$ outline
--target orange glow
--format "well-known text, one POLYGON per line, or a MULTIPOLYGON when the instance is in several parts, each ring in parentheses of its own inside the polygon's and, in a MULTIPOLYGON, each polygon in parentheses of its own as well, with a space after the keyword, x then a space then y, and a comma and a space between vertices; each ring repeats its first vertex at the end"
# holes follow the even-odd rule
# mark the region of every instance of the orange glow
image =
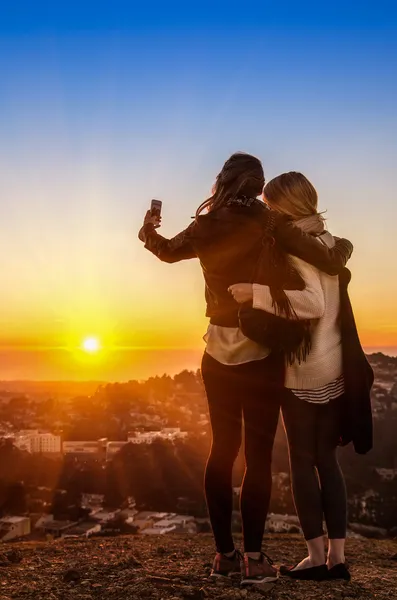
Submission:
MULTIPOLYGON (((166 265, 157 260, 143 248, 141 243, 126 236, 122 241, 100 226, 89 244, 86 230, 75 236, 73 246, 66 244, 60 223, 59 239, 54 236, 41 240, 42 250, 17 260, 19 245, 15 243, 14 251, 2 273, 2 310, 0 316, 0 379, 32 379, 125 380, 181 370, 186 367, 198 369, 204 345, 202 338, 208 326, 205 316, 204 285, 198 261, 188 261, 175 265, 166 265)), ((397 293, 397 280, 390 276, 392 265, 379 266, 378 258, 369 251, 365 239, 358 239, 350 267, 353 274, 350 292, 362 344, 368 347, 397 347, 397 316, 395 308, 397 293)), ((183 228, 182 220, 163 232, 167 236, 183 228)), ((329 228, 347 235, 342 224, 334 223, 329 228)), ((139 219, 128 226, 128 231, 138 231, 139 219)))

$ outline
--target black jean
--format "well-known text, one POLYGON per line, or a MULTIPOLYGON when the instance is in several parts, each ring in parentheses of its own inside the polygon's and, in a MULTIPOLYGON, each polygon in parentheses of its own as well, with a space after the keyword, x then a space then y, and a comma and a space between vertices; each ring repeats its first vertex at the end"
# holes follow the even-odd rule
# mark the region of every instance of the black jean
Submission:
POLYGON ((326 521, 328 537, 332 539, 342 539, 346 537, 347 517, 347 504, 345 483, 336 455, 340 431, 341 408, 344 400, 343 396, 326 404, 314 404, 298 398, 286 390, 282 402, 282 413, 288 439, 293 493, 297 512, 306 541, 323 536, 323 517, 326 521))
POLYGON ((205 352, 202 363, 202 376, 207 395, 212 433, 212 448, 208 459, 205 476, 205 488, 208 510, 218 552, 229 553, 234 549, 231 528, 233 497, 232 486, 232 470, 242 442, 242 422, 244 427, 246 469, 241 491, 240 504, 243 527, 244 547, 246 552, 257 552, 261 550, 263 534, 269 505, 272 481, 271 470, 272 451, 278 422, 280 405, 280 390, 284 375, 283 360, 278 357, 271 356, 265 359, 234 366, 222 365, 205 352))

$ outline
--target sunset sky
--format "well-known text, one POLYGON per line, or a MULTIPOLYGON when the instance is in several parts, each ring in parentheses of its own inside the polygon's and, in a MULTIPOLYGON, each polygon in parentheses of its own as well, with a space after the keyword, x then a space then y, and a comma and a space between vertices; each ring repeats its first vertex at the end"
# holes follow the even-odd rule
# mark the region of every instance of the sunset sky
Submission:
POLYGON ((23 2, 16 0, 0 7, 0 379, 128 379, 198 367, 206 325, 202 275, 196 261, 175 265, 160 264, 137 240, 137 232, 152 197, 164 200, 162 233, 170 237, 189 224, 198 204, 206 197, 219 170, 229 154, 239 149, 258 155, 263 161, 267 179, 287 170, 302 170, 318 188, 321 210, 327 209, 329 230, 354 242, 352 297, 363 344, 368 347, 397 347, 397 191, 397 12, 392 2, 360 3, 333 2, 319 10, 317 2, 260 2, 140 3, 115 1, 23 2), (79 349, 86 337, 99 339, 99 352, 79 349))

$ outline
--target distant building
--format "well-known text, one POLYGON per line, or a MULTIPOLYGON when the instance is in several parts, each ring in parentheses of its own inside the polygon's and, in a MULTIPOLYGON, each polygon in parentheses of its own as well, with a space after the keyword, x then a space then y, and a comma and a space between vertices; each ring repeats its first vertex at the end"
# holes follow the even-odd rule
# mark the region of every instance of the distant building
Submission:
POLYGON ((138 513, 138 512, 135 508, 131 507, 124 509, 121 512, 121 516, 125 517, 127 519, 134 519, 138 513))
POLYGON ((54 516, 51 514, 42 514, 36 521, 34 525, 35 530, 36 529, 43 530, 46 524, 54 521, 54 516))
POLYGON ((36 430, 22 430, 15 435, 14 445, 21 450, 31 453, 61 453, 61 437, 48 432, 43 433, 36 430))
POLYGON ((106 459, 108 460, 112 459, 114 455, 118 453, 121 449, 125 447, 128 443, 127 441, 114 441, 110 442, 107 442, 106 447, 106 459))
POLYGON ((87 456, 100 456, 102 449, 102 445, 97 441, 65 441, 62 446, 64 455, 74 455, 79 456, 83 455, 87 456))
POLYGON ((0 519, 0 541, 7 542, 11 540, 29 535, 31 531, 31 525, 29 517, 12 516, 6 516, 0 519))
POLYGON ((148 518, 146 519, 138 519, 134 517, 132 521, 132 524, 136 527, 137 527, 140 532, 149 528, 152 528, 154 524, 153 520, 148 518))
POLYGON ((134 515, 132 523, 135 526, 141 531, 154 527, 155 523, 169 516, 169 513, 160 513, 153 511, 142 511, 134 515))
POLYGON ((294 515, 282 515, 278 514, 270 513, 266 521, 266 527, 269 532, 274 533, 293 533, 291 532, 301 533, 301 529, 298 517, 294 515))
POLYGON ((382 480, 383 481, 390 481, 394 480, 397 476, 397 469, 385 468, 375 468, 376 471, 382 480))
POLYGON ((137 444, 151 444, 156 437, 158 437, 158 432, 145 432, 139 433, 139 432, 135 434, 135 435, 128 438, 128 443, 137 444))
POLYGON ((196 521, 195 517, 187 515, 182 515, 176 514, 170 518, 170 521, 178 526, 187 527, 196 521))
POLYGON ((73 527, 78 525, 78 523, 66 520, 64 521, 60 521, 52 519, 53 520, 46 521, 42 523, 41 527, 37 527, 36 523, 36 528, 41 530, 44 533, 50 536, 55 537, 62 537, 67 531, 73 527))
POLYGON ((145 535, 165 535, 165 534, 173 532, 176 528, 176 526, 174 525, 169 527, 163 528, 147 528, 143 529, 141 533, 145 535))
MULTIPOLYGON (((173 533, 186 533, 193 534, 197 533, 197 526, 194 517, 190 517, 182 515, 170 515, 170 516, 159 521, 152 521, 151 525, 146 527, 140 528, 141 533, 147 535, 163 535, 173 533)), ((134 523, 136 525, 135 520, 134 523)))
POLYGON ((177 533, 196 533, 197 531, 196 521, 194 517, 172 513, 158 513, 150 511, 144 511, 137 514, 133 517, 132 524, 138 528, 140 532, 149 535, 161 535, 172 532, 177 533))
POLYGON ((85 508, 98 508, 102 506, 104 499, 104 494, 95 494, 83 493, 82 496, 82 507, 85 508))
POLYGON ((154 523, 153 529, 162 530, 172 531, 177 532, 182 532, 197 533, 197 527, 195 522, 195 518, 183 515, 170 515, 170 516, 154 523))
POLYGON ((90 515, 90 519, 91 518, 98 522, 103 523, 107 523, 115 519, 116 516, 120 514, 120 509, 119 509, 111 511, 103 510, 92 511, 90 515))
POLYGON ((156 439, 171 440, 180 439, 184 439, 188 436, 188 432, 181 431, 181 428, 164 428, 160 431, 138 432, 128 437, 128 442, 134 444, 150 444, 156 439))
POLYGON ((162 520, 155 522, 153 528, 156 529, 166 529, 170 527, 175 526, 176 528, 176 524, 171 520, 173 519, 162 519, 162 520))
POLYGON ((165 518, 169 516, 171 514, 169 513, 164 512, 148 511, 140 511, 136 516, 136 518, 141 520, 148 519, 160 520, 165 518))
POLYGON ((67 529, 62 535, 63 538, 68 538, 83 537, 87 538, 96 533, 100 533, 101 529, 101 524, 97 523, 89 522, 82 522, 73 527, 67 529))

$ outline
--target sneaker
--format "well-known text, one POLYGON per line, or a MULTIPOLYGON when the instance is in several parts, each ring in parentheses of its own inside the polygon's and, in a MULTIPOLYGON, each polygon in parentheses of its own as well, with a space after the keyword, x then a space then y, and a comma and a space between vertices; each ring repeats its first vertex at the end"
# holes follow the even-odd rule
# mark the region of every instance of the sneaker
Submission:
POLYGON ((242 575, 241 586, 248 586, 257 583, 268 583, 277 581, 278 577, 278 571, 272 566, 273 562, 265 553, 261 553, 260 559, 256 560, 244 555, 244 561, 242 569, 242 575))
POLYGON ((315 566, 302 569, 296 569, 296 565, 292 567, 280 566, 280 574, 287 577, 298 580, 303 580, 322 581, 329 578, 327 566, 324 563, 323 565, 315 566))
POLYGON ((221 553, 217 552, 213 563, 213 567, 209 576, 209 580, 218 580, 224 578, 228 578, 235 574, 241 574, 241 563, 243 559, 241 553, 236 549, 232 557, 228 557, 221 553))
POLYGON ((339 563, 328 570, 327 577, 327 579, 332 580, 342 579, 346 581, 350 581, 351 577, 351 575, 347 565, 344 563, 339 563))

